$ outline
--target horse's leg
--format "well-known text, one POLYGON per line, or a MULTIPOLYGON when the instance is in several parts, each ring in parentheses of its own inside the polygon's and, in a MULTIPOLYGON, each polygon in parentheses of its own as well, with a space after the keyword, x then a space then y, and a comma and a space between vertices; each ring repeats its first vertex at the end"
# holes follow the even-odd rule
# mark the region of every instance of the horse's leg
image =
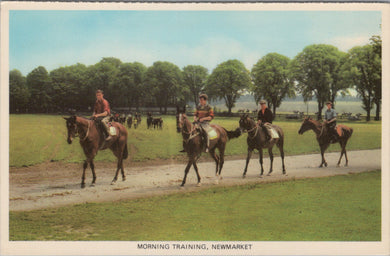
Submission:
POLYGON ((92 182, 90 186, 92 187, 95 186, 96 180, 95 166, 94 165, 93 159, 90 160, 90 165, 93 177, 93 178, 92 182))
POLYGON ((123 158, 121 162, 121 167, 122 181, 126 181, 126 176, 125 175, 123 163, 123 158))
POLYGON ((264 174, 263 161, 263 150, 260 146, 259 155, 259 160, 261 167, 261 171, 260 175, 262 178, 263 172, 264 174))
POLYGON ((216 176, 218 176, 218 169, 220 161, 220 160, 215 151, 215 148, 214 148, 209 151, 209 152, 213 159, 215 160, 216 164, 216 176))
POLYGON ((196 162, 196 159, 193 163, 193 167, 194 167, 197 177, 198 180, 197 187, 200 187, 201 185, 201 178, 199 174, 198 169, 196 162))
POLYGON ((87 166, 88 168, 88 164, 87 160, 85 160, 83 166, 83 170, 81 182, 81 188, 85 188, 85 173, 87 166))
POLYGON ((222 142, 221 141, 219 145, 217 145, 219 153, 219 166, 218 177, 219 175, 220 179, 222 179, 221 174, 222 169, 224 164, 224 159, 225 145, 227 145, 222 142))
POLYGON ((111 183, 111 185, 114 185, 116 183, 119 173, 120 169, 122 173, 122 178, 124 174, 123 169, 123 146, 121 147, 118 141, 113 144, 112 145, 110 149, 111 149, 114 154, 117 158, 117 167, 114 178, 113 179, 111 183))
POLYGON ((245 168, 243 174, 243 178, 247 177, 246 176, 248 165, 252 155, 253 151, 254 150, 248 147, 247 157, 246 162, 245 168))
POLYGON ((327 163, 324 156, 325 150, 328 148, 329 144, 328 145, 324 144, 326 145, 320 145, 321 153, 322 161, 319 167, 321 167, 319 168, 323 167, 324 164, 326 168, 328 164, 327 163))
POLYGON ((342 157, 343 156, 345 151, 345 147, 344 143, 340 141, 339 143, 340 143, 341 150, 340 157, 338 161, 337 166, 338 168, 340 165, 340 164, 342 157))
POLYGON ((114 177, 111 183, 111 185, 114 185, 116 182, 118 177, 119 171, 120 169, 121 171, 122 165, 123 167, 122 162, 123 162, 122 157, 118 157, 117 165, 117 169, 114 177))
POLYGON ((346 159, 345 166, 348 166, 348 160, 347 153, 345 147, 346 147, 346 143, 345 143, 344 147, 345 161, 346 159))
POLYGON ((284 155, 283 142, 282 142, 278 144, 279 149, 282 161, 282 170, 283 174, 286 174, 284 159, 284 155))
POLYGON ((187 175, 191 166, 192 165, 194 161, 193 159, 189 159, 189 160, 185 169, 185 172, 184 177, 182 182, 181 187, 183 187, 186 181, 187 175))
POLYGON ((273 170, 273 163, 274 155, 273 157, 272 147, 269 147, 268 149, 270 160, 270 169, 267 175, 268 176, 270 176, 273 170))

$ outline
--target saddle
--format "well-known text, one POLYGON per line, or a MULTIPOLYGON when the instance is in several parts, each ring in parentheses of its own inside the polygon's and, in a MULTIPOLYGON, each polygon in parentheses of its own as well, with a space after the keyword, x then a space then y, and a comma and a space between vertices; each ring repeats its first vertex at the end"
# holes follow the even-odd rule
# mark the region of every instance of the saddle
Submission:
POLYGON ((269 130, 269 132, 270 136, 274 139, 278 139, 279 138, 279 134, 278 133, 272 125, 267 123, 268 124, 264 124, 264 127, 269 130))
POLYGON ((200 124, 201 123, 194 123, 195 126, 198 131, 202 134, 203 132, 207 133, 207 135, 210 141, 211 140, 216 139, 218 137, 218 133, 217 132, 214 128, 209 125, 203 128, 200 124))

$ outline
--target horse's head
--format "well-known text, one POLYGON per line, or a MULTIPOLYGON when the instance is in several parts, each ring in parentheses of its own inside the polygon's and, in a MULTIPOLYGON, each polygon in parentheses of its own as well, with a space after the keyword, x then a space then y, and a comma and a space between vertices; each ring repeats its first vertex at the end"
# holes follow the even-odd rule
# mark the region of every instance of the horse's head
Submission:
POLYGON ((239 124, 241 132, 244 131, 251 130, 249 129, 253 128, 254 121, 252 119, 248 114, 244 114, 240 117, 239 124))
POLYGON ((176 123, 177 133, 180 133, 182 130, 184 123, 184 117, 187 117, 185 116, 186 108, 184 105, 183 109, 180 109, 177 105, 176 109, 177 107, 176 116, 176 123))
POLYGON ((309 116, 308 116, 304 118, 300 128, 298 132, 301 135, 305 132, 311 129, 312 129, 313 125, 313 119, 309 116))
POLYGON ((77 116, 72 116, 68 118, 63 117, 66 121, 66 126, 68 135, 67 136, 67 140, 68 144, 71 144, 76 135, 77 130, 76 117, 77 116))

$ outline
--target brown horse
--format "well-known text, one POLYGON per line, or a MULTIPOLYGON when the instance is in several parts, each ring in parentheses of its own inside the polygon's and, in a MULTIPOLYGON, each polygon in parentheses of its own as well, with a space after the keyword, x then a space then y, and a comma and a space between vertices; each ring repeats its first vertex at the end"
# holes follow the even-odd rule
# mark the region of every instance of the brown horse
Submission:
POLYGON ((70 145, 76 136, 80 136, 80 144, 83 149, 86 159, 83 165, 83 172, 82 176, 81 187, 85 188, 85 171, 89 164, 92 171, 93 178, 91 186, 95 186, 96 178, 94 164, 93 160, 99 150, 110 148, 118 160, 117 163, 117 168, 115 176, 111 184, 115 184, 120 170, 121 170, 123 182, 126 179, 123 166, 123 159, 128 158, 127 139, 127 131, 125 127, 119 123, 113 122, 111 126, 115 127, 116 133, 109 142, 106 142, 102 132, 100 132, 96 121, 76 116, 72 116, 66 119, 65 117, 68 136, 67 137, 67 141, 70 145))
POLYGON ((267 175, 271 174, 273 170, 273 154, 272 149, 275 144, 278 147, 281 155, 282 163, 282 170, 283 174, 286 174, 285 166, 284 161, 284 151, 283 147, 284 141, 284 134, 282 130, 279 126, 271 124, 271 126, 277 133, 279 138, 273 138, 269 143, 268 141, 262 127, 259 126, 248 114, 244 114, 240 119, 239 123, 242 130, 248 132, 247 142, 248 148, 246 163, 243 175, 243 178, 245 178, 249 162, 252 155, 253 150, 256 149, 259 151, 259 160, 261 167, 261 171, 260 176, 262 177, 264 171, 263 166, 263 149, 266 148, 268 149, 270 160, 270 169, 267 175))
POLYGON ((340 166, 340 164, 343 154, 345 154, 345 159, 346 161, 345 166, 348 166, 348 159, 346 151, 346 147, 347 143, 353 132, 353 129, 341 124, 337 125, 338 132, 340 135, 337 141, 332 141, 327 128, 325 124, 315 120, 310 117, 305 117, 298 132, 300 135, 309 130, 313 130, 316 135, 316 138, 319 144, 321 152, 322 161, 319 167, 326 166, 328 165, 324 157, 324 153, 331 143, 339 142, 341 147, 341 154, 337 166, 340 166))
MULTIPOLYGON (((177 132, 182 134, 184 148, 187 153, 189 159, 186 167, 184 177, 181 186, 185 184, 188 172, 192 165, 195 169, 198 181, 197 186, 201 186, 201 178, 199 174, 197 165, 196 163, 204 149, 204 145, 198 126, 191 123, 185 113, 185 108, 181 111, 177 107, 177 113, 176 117, 177 123, 177 132)), ((210 126, 215 130, 216 134, 216 138, 210 139, 209 153, 215 161, 216 165, 216 170, 217 182, 219 177, 220 180, 221 171, 224 164, 224 155, 226 144, 229 139, 238 137, 242 134, 238 128, 236 131, 228 131, 220 126, 219 125, 211 124, 210 126), (219 155, 216 154, 216 148, 219 152, 219 155)))

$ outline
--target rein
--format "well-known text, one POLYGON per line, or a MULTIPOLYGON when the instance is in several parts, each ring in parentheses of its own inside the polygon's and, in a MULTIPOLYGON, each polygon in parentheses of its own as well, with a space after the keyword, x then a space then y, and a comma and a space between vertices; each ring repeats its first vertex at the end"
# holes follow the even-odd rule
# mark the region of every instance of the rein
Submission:
POLYGON ((78 130, 77 128, 77 134, 76 132, 75 137, 80 137, 80 141, 85 141, 89 134, 90 129, 91 121, 88 121, 88 126, 86 134, 83 139, 82 137, 81 139, 80 134, 78 130))
POLYGON ((259 125, 256 123, 256 125, 252 128, 248 130, 245 130, 243 131, 248 133, 248 137, 251 139, 255 138, 258 132, 259 125), (252 136, 250 136, 250 133, 254 131, 255 130, 256 130, 254 135, 252 136))
MULTIPOLYGON (((191 124, 191 130, 189 132, 185 131, 182 127, 182 134, 185 134, 190 136, 186 139, 183 138, 183 141, 187 143, 188 142, 194 138, 199 135, 199 132, 194 133, 195 130, 196 132, 196 128, 195 124, 193 127, 191 124)), ((184 120, 183 118, 183 122, 182 126, 184 127, 184 120)))

